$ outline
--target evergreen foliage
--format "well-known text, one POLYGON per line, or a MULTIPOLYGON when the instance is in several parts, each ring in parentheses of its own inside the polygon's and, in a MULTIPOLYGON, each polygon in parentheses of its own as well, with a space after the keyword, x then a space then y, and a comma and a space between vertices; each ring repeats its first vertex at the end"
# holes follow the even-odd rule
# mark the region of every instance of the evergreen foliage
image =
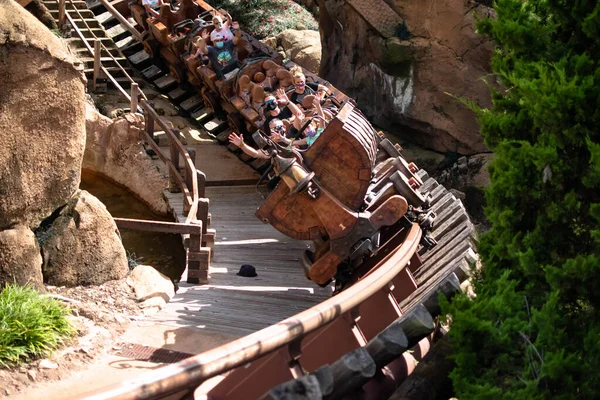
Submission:
POLYGON ((491 66, 503 89, 492 89, 493 108, 477 109, 482 136, 497 156, 489 168, 491 185, 486 192, 486 214, 491 224, 491 230, 481 237, 479 249, 483 266, 474 278, 477 297, 471 300, 463 295, 445 307, 452 320, 451 336, 455 345, 456 368, 451 374, 457 396, 462 399, 481 398, 548 399, 596 398, 600 389, 600 196, 600 4, 590 0, 496 0, 496 17, 477 22, 479 32, 491 38, 497 46, 491 66))
POLYGON ((69 337, 75 333, 74 329, 66 318, 71 312, 59 302, 51 298, 42 296, 32 288, 13 285, 7 285, 0 293, 0 368, 18 364, 38 356, 43 356, 57 348, 69 337))

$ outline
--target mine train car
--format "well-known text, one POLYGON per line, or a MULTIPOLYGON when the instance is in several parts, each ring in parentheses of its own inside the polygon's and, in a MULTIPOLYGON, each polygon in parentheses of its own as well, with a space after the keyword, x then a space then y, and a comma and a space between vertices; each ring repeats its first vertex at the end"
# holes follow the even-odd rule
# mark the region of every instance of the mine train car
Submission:
MULTIPOLYGON (((144 48, 151 57, 159 57, 168 65, 173 77, 181 83, 186 81, 202 95, 206 106, 226 116, 232 129, 248 136, 254 132, 255 145, 270 152, 272 169, 280 181, 256 212, 257 217, 291 238, 314 241, 314 250, 306 250, 299 259, 306 276, 319 285, 328 285, 333 278, 340 286, 349 280, 353 271, 408 223, 418 222, 425 232, 432 226, 435 215, 428 210, 428 196, 418 190, 422 184, 415 165, 404 160, 396 146, 374 129, 350 98, 317 76, 305 70, 306 80, 324 84, 330 89, 328 99, 335 107, 334 117, 312 146, 302 152, 281 148, 259 131, 263 121, 260 110, 265 94, 265 87, 281 87, 293 92, 290 64, 284 65, 280 54, 243 32, 236 46, 240 65, 236 71, 220 80, 203 59, 194 56, 193 40, 204 29, 210 32, 213 28, 212 19, 215 14, 227 18, 226 11, 214 9, 202 0, 182 0, 176 12, 167 3, 161 6, 159 19, 148 18, 140 0, 129 4, 131 14, 145 30, 144 48)), ((434 246, 436 242, 425 233, 421 242, 426 247, 434 246)))

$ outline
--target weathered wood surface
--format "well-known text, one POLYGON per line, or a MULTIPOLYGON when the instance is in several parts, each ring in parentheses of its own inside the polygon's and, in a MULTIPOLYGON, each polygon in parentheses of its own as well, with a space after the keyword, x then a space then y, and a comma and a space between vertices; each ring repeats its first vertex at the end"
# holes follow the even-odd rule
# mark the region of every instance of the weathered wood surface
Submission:
POLYGON ((217 232, 214 255, 210 269, 210 285, 191 285, 184 283, 186 276, 182 278, 179 291, 165 309, 152 318, 155 322, 175 326, 184 326, 227 335, 243 336, 273 324, 313 306, 330 297, 332 289, 319 287, 305 278, 297 259, 309 243, 291 239, 281 234, 269 225, 264 224, 254 216, 255 209, 263 201, 252 186, 232 187, 208 187, 205 192, 210 201, 210 211, 212 215, 212 226, 217 232), (258 277, 248 278, 235 275, 242 264, 250 264, 256 267, 258 277))

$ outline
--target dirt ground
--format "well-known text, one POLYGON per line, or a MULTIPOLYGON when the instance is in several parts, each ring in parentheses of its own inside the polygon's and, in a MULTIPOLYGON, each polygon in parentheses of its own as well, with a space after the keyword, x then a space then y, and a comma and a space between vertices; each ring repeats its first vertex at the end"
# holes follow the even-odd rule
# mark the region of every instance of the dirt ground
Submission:
POLYGON ((135 300, 133 292, 124 280, 113 281, 94 287, 59 288, 47 286, 48 294, 64 301, 72 310, 71 322, 77 330, 77 336, 73 338, 63 347, 44 359, 37 359, 25 365, 9 369, 0 369, 0 398, 19 400, 44 399, 62 399, 74 397, 96 390, 134 376, 159 368, 165 364, 149 362, 121 355, 122 351, 133 343, 190 354, 197 354, 236 338, 234 337, 216 336, 181 327, 175 328, 164 325, 157 325, 145 320, 142 311, 135 300))

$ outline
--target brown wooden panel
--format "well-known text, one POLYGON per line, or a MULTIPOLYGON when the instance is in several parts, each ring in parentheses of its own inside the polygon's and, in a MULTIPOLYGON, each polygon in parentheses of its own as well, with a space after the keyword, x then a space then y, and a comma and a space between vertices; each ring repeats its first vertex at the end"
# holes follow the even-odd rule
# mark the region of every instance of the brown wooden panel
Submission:
POLYGON ((390 324, 394 321, 401 315, 399 307, 400 306, 394 307, 389 297, 387 288, 384 288, 359 306, 360 318, 357 323, 364 335, 366 340, 368 341, 374 338, 378 333, 382 331, 390 324))
POLYGON ((306 371, 313 372, 321 366, 339 358, 345 354, 359 347, 359 344, 351 329, 349 322, 343 317, 339 317, 331 323, 323 328, 306 336, 302 343, 302 355, 299 362, 306 371))
POLYGON ((271 193, 264 203, 260 206, 256 212, 256 216, 262 220, 267 219, 272 226, 282 233, 290 237, 300 240, 307 240, 315 238, 315 234, 319 230, 313 229, 313 234, 309 233, 311 228, 321 226, 320 220, 312 208, 312 200, 305 195, 301 194, 290 195, 288 188, 282 181, 271 193))
POLYGON ((294 378, 289 369, 286 362, 281 356, 279 352, 275 352, 249 364, 238 368, 234 370, 228 375, 214 388, 207 393, 208 400, 218 400, 222 399, 233 400, 243 400, 256 399, 260 397, 271 388, 281 383, 294 378))

